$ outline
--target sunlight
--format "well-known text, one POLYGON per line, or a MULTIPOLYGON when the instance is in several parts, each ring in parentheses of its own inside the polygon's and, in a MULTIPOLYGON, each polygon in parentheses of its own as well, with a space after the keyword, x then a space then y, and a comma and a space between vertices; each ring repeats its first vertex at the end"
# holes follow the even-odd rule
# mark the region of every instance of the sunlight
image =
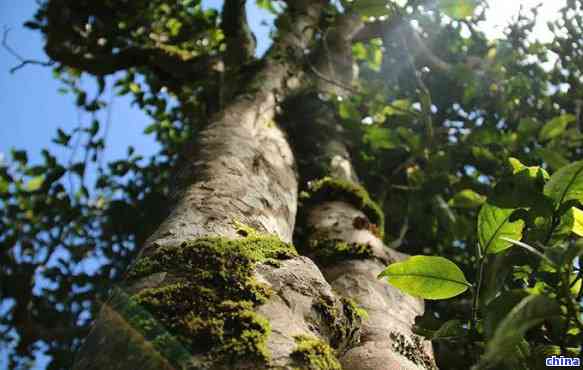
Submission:
POLYGON ((511 21, 517 17, 521 6, 526 10, 530 9, 542 3, 542 5, 539 10, 538 20, 534 30, 534 37, 540 41, 546 42, 551 40, 552 34, 547 26, 547 22, 551 21, 557 18, 559 9, 565 5, 565 0, 554 0, 550 1, 536 0, 489 0, 490 8, 487 13, 487 20, 482 23, 482 28, 487 35, 491 38, 502 38, 504 29, 511 21))

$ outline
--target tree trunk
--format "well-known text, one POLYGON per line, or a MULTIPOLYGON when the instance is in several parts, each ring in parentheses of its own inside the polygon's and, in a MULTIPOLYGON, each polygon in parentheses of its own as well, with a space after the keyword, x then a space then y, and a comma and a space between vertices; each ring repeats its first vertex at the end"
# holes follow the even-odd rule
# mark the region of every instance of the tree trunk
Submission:
MULTIPOLYGON (((309 228, 307 252, 313 259, 299 255, 291 243, 296 215, 298 184, 295 161, 285 135, 276 122, 276 108, 294 91, 307 86, 301 62, 292 56, 303 54, 320 19, 324 2, 289 2, 285 17, 287 32, 281 33, 254 76, 199 135, 189 163, 177 174, 179 184, 175 190, 175 205, 169 216, 143 246, 123 285, 115 288, 110 300, 105 303, 77 358, 74 369, 355 369, 362 370, 434 368, 430 347, 411 333, 413 318, 423 312, 423 303, 400 292, 375 278, 387 263, 402 258, 402 254, 386 249, 380 237, 382 216, 358 183, 342 141, 316 134, 328 170, 312 172, 318 176, 333 175, 335 180, 317 181, 306 223, 309 228), (327 243, 332 246, 321 254, 318 250, 327 243)), ((326 127, 316 125, 309 130, 337 128, 329 109, 319 109, 326 127)), ((350 33, 337 26, 337 39, 346 43, 350 33)))
POLYGON ((343 369, 360 370, 387 369, 435 369, 431 343, 412 333, 415 317, 423 314, 424 308, 423 301, 405 294, 376 277, 391 263, 408 257, 385 246, 382 239, 384 217, 378 206, 370 199, 365 189, 360 186, 345 143, 345 136, 332 107, 311 94, 298 98, 290 103, 287 110, 291 113, 286 124, 292 130, 303 133, 304 137, 301 149, 297 151, 302 178, 309 180, 310 198, 305 201, 303 246, 306 254, 316 262, 335 292, 342 297, 353 300, 367 315, 362 325, 360 341, 340 357, 343 369))

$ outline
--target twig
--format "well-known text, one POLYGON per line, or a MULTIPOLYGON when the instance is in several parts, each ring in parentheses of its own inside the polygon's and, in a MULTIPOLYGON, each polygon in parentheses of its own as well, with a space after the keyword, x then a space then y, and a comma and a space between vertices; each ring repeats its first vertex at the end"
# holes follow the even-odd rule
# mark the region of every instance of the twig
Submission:
POLYGON ((8 36, 10 29, 5 26, 4 29, 2 43, 3 48, 12 56, 20 61, 20 63, 14 67, 10 68, 10 73, 12 74, 29 64, 39 65, 44 66, 52 66, 55 62, 51 60, 45 62, 37 60, 27 59, 24 58, 13 49, 8 43, 8 36))

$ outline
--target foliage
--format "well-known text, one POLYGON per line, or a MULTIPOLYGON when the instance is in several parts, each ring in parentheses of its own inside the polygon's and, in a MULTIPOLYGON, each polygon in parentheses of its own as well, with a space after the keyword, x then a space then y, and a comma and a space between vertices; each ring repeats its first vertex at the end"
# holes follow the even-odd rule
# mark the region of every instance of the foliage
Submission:
MULTIPOLYGON (((583 327, 580 311, 580 286, 573 290, 580 278, 580 274, 574 275, 572 271, 575 267, 574 258, 581 253, 580 245, 567 243, 571 233, 578 234, 579 225, 573 219, 578 217, 580 210, 572 206, 571 197, 575 198, 579 206, 582 198, 578 189, 583 183, 579 177, 583 169, 583 161, 576 162, 559 170, 549 178, 540 175, 544 169, 533 167, 528 168, 512 157, 511 163, 513 168, 525 168, 507 176, 510 181, 526 174, 529 181, 513 181, 519 188, 514 190, 527 194, 527 203, 519 197, 513 197, 508 201, 516 203, 514 207, 507 203, 500 205, 500 199, 506 199, 508 194, 496 189, 505 184, 502 180, 494 189, 492 196, 482 205, 477 222, 478 243, 474 269, 476 278, 472 291, 473 298, 472 315, 466 317, 470 332, 466 335, 459 329, 455 338, 486 349, 479 361, 479 368, 487 368, 505 363, 509 367, 516 363, 529 363, 528 355, 540 339, 524 340, 526 333, 544 322, 560 322, 568 337, 560 339, 564 348, 577 346, 583 327), (529 270, 534 284, 525 282, 521 289, 507 291, 501 287, 489 287, 499 297, 491 301, 480 300, 480 292, 488 255, 507 252, 513 246, 521 247, 538 259, 505 268, 514 268, 519 272, 513 274, 517 281, 523 276, 525 270, 529 270), (536 243, 537 247, 518 241, 531 230, 544 239, 529 241, 536 243), (546 197, 551 211, 542 215, 538 207, 542 197, 546 197), (538 195, 533 184, 541 179, 547 183, 543 187, 538 186, 538 195), (545 233, 536 233, 537 229, 542 227, 545 233)), ((403 262, 391 264, 378 277, 388 276, 388 282, 410 294, 428 299, 448 299, 465 292, 470 284, 466 281, 462 271, 451 261, 442 257, 414 256, 403 262)), ((429 332, 428 337, 432 339, 443 338, 446 331, 448 341, 453 339, 450 335, 454 321, 460 329, 460 320, 446 322, 434 333, 429 332)))
MULTIPOLYGON (((388 267, 383 275, 404 291, 434 299, 427 301, 427 314, 417 321, 416 332, 433 340, 439 367, 449 369, 492 368, 501 369, 534 368, 544 354, 581 356, 583 280, 580 259, 583 254, 583 162, 581 44, 583 1, 569 0, 552 28, 554 39, 546 44, 531 39, 537 11, 523 13, 508 28, 504 39, 488 40, 478 27, 485 16, 481 0, 408 1, 405 7, 402 1, 354 0, 329 9, 329 17, 353 10, 367 18, 414 21, 418 34, 441 64, 419 52, 409 40, 396 31, 350 45, 361 75, 346 97, 321 96, 337 107, 364 190, 324 185, 357 203, 381 226, 387 243, 398 239, 399 250, 416 256, 388 267)), ((51 57, 59 60, 53 72, 79 108, 97 118, 71 132, 58 129, 53 142, 72 153, 69 162, 43 150, 43 163, 29 163, 27 153, 15 149, 6 164, 0 164, 0 342, 11 349, 9 367, 28 368, 40 352, 50 356, 49 369, 66 368, 113 281, 119 281, 139 246, 165 215, 172 200, 168 185, 183 181, 170 175, 182 163, 188 144, 211 115, 220 109, 220 86, 211 61, 225 52, 218 11, 202 9, 199 1, 149 1, 103 2, 62 0, 56 14, 45 0, 28 26, 46 35, 51 57), (102 158, 107 139, 107 122, 98 121, 97 113, 108 108, 103 96, 107 86, 133 98, 134 104, 153 118, 145 133, 156 136, 161 152, 148 160, 129 148, 127 158, 104 164, 102 158), (150 56, 139 63, 121 66, 106 63, 112 55, 131 55, 137 48, 150 56), (94 79, 97 93, 82 88, 81 79, 94 79)), ((322 344, 306 338, 298 341, 298 361, 323 361, 330 369, 337 366, 322 344)), ((281 14, 282 1, 258 1, 259 6, 281 14)), ((242 73, 257 66, 253 64, 242 68, 242 73)))

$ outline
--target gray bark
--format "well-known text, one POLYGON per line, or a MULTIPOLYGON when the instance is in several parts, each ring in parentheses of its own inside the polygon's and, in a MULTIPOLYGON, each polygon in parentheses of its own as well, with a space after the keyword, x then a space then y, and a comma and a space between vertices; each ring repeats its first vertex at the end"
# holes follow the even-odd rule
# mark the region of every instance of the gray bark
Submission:
MULTIPOLYGON (((388 248, 374 231, 369 217, 354 205, 341 199, 329 199, 308 206, 306 224, 307 236, 304 244, 314 246, 307 254, 314 257, 326 279, 337 293, 343 297, 352 299, 369 314, 362 324, 360 343, 347 351, 340 359, 344 369, 359 370, 402 369, 435 369, 431 343, 412 333, 415 317, 424 313, 424 301, 410 296, 376 277, 391 263, 405 259, 407 255, 388 248), (323 241, 345 242, 349 245, 367 246, 370 254, 365 257, 357 255, 334 263, 318 260, 318 243, 323 241)), ((287 125, 304 134, 303 147, 297 153, 299 162, 304 165, 300 170, 308 180, 326 176, 339 180, 358 185, 358 178, 350 160, 350 155, 345 143, 344 130, 331 106, 312 95, 298 98, 289 108, 292 113, 287 125), (317 157, 317 163, 312 159, 317 157)))

